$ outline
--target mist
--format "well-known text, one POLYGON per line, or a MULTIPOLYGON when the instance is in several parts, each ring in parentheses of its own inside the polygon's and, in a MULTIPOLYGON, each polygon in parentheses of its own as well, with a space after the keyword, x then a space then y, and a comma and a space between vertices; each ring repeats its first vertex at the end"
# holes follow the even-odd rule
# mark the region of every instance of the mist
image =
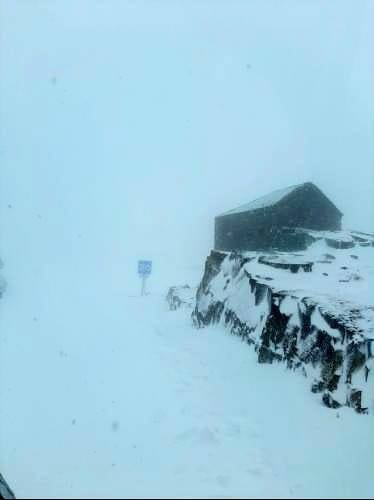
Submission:
MULTIPOLYGON (((127 494, 222 494, 231 480, 219 468, 229 462, 243 472, 231 493, 248 495, 247 445, 258 431, 268 436, 254 453, 261 469, 250 496, 288 495, 364 494, 371 498, 369 447, 370 420, 361 427, 348 415, 340 427, 312 399, 304 400, 304 385, 272 367, 266 376, 232 340, 214 333, 198 336, 192 328, 190 312, 177 320, 166 314, 165 297, 170 285, 197 285, 202 278, 205 260, 214 245, 214 217, 277 189, 310 181, 317 185, 343 213, 343 228, 374 233, 374 1, 187 0, 0 0, 0 252, 8 287, 0 306, 0 390, 2 397, 0 471, 25 496, 118 495, 125 490, 120 462, 128 473, 127 494), (251 395, 274 393, 281 409, 284 386, 291 411, 280 417, 284 429, 295 431, 291 439, 272 439, 273 395, 257 403, 243 397, 249 387, 247 378, 265 383, 251 395), (213 490, 205 479, 206 457, 198 447, 211 439, 218 427, 226 443, 211 464, 213 490), (149 301, 141 302, 137 260, 153 260, 153 273, 148 282, 149 301), (300 452, 311 464, 300 491, 293 481, 300 474, 296 463, 283 475, 285 464, 300 452), (351 437, 341 447, 330 447, 325 464, 314 457, 314 436, 321 444, 351 437), (356 475, 343 459, 351 454, 351 443, 356 444, 357 470, 360 492, 348 480, 356 475), (171 457, 162 456, 154 469, 153 450, 162 449, 172 433, 176 437, 171 457), (272 450, 276 480, 261 450, 272 450), (182 451, 191 436, 199 442, 195 450, 182 451), (315 482, 314 466, 317 462, 324 480, 315 482), (193 467, 200 458, 205 461, 197 473, 193 467), (241 441, 231 448, 238 427, 241 441), (333 482, 330 477, 331 463, 337 463, 333 482), (266 417, 251 412, 266 407, 266 417)), ((359 248, 360 259, 373 249, 359 248)), ((347 266, 339 260, 338 273, 347 266)))
POLYGON ((10 243, 6 233, 6 224, 20 224, 19 245, 24 247, 26 238, 33 247, 65 252, 82 243, 108 260, 115 254, 127 264, 126 259, 150 255, 197 262, 212 248, 214 216, 277 188, 313 180, 344 213, 344 227, 373 231, 374 157, 374 98, 374 35, 371 29, 374 12, 372 2, 230 2, 144 2, 4 1, 1 5, 1 164, 2 244, 5 252, 10 243), (40 233, 30 242, 26 223, 40 214, 40 233), (11 213, 7 208, 15 197, 19 200, 11 213))

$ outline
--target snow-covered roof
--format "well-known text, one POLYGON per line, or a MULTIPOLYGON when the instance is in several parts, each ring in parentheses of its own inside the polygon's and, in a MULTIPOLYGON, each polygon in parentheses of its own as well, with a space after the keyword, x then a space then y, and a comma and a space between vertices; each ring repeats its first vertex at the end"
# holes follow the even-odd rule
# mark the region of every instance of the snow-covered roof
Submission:
POLYGON ((222 216, 240 213, 268 207, 273 206, 279 202, 288 195, 292 192, 304 184, 296 185, 274 191, 264 196, 254 200, 248 203, 237 208, 221 214, 222 216))

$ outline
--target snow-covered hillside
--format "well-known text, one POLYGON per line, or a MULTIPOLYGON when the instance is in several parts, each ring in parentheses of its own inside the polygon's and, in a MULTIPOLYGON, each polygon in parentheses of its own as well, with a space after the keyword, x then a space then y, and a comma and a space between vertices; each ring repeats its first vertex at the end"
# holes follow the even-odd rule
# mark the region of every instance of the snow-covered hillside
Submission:
POLYGON ((337 232, 331 233, 310 231, 311 245, 305 251, 296 254, 279 252, 267 253, 246 252, 239 254, 226 254, 222 252, 213 252, 207 261, 205 273, 198 292, 196 306, 193 316, 196 325, 200 327, 221 322, 248 343, 254 345, 260 363, 285 362, 289 368, 300 370, 309 379, 313 393, 322 393, 322 400, 326 406, 336 408, 346 405, 361 413, 374 412, 374 286, 374 237, 370 235, 337 232))
MULTIPOLYGON (((373 415, 358 416, 350 408, 328 411, 309 391, 309 381, 300 374, 294 374, 282 364, 258 365, 256 353, 220 326, 197 330, 193 327, 189 307, 170 312, 163 293, 158 293, 157 280, 151 277, 148 286, 150 295, 139 298, 140 284, 124 278, 121 273, 88 272, 84 266, 74 266, 71 253, 55 263, 36 251, 38 242, 33 240, 28 250, 35 256, 32 262, 19 260, 8 243, 18 241, 8 225, 4 269, 9 285, 1 303, 0 327, 1 387, 0 470, 19 497, 37 498, 224 497, 360 497, 371 498, 374 490, 373 467, 373 415)), ((170 265, 167 281, 181 275, 181 283, 196 283, 200 267, 174 268, 170 265)), ((355 252, 361 265, 371 248, 359 247, 355 252)), ((285 272, 267 265, 267 273, 285 272)), ((320 265, 332 270, 333 264, 320 265)))
MULTIPOLYGON (((374 376, 369 358, 374 249, 364 233, 308 235, 318 240, 307 255, 268 255, 261 261, 254 255, 210 261, 200 289, 195 320, 206 328, 196 329, 191 317, 206 258, 215 240, 214 217, 232 208, 263 210, 286 194, 282 188, 314 181, 344 215, 342 227, 374 232, 374 107, 374 2, 341 0, 321 1, 250 1, 0 0, 0 256, 4 263, 0 287, 0 496, 7 494, 2 477, 19 498, 152 498, 317 497, 374 498, 374 420, 368 388, 374 376), (298 326, 298 311, 305 307, 304 319, 329 331, 315 340, 327 347, 328 356, 290 371, 286 363, 258 364, 258 359, 284 358, 295 367, 298 362, 292 341, 287 355, 274 329, 257 351, 232 334, 254 321, 247 337, 259 334, 257 320, 265 321, 269 296, 283 323, 298 326), (154 262, 145 297, 141 297, 136 263, 142 259, 154 262), (334 327, 334 310, 349 328, 349 339, 334 327), (331 406, 348 402, 363 414, 345 406, 329 410, 320 403, 323 396, 331 406), (277 190, 275 197, 257 197, 277 190), (211 318, 225 320, 210 326, 211 318), (341 352, 345 361, 338 372, 341 352)), ((309 352, 296 334, 297 354, 309 352)))
POLYGON ((374 483, 372 474, 373 420, 371 416, 358 417, 350 409, 329 412, 308 394, 306 379, 296 376, 280 364, 259 366, 253 351, 244 348, 240 340, 226 334, 223 328, 194 329, 190 322, 190 310, 184 309, 169 313, 163 295, 154 294, 143 298, 128 296, 126 291, 115 293, 111 290, 81 290, 73 280, 68 296, 66 286, 57 287, 41 311, 42 296, 21 296, 13 290, 4 300, 1 314, 2 350, 1 469, 19 497, 37 498, 204 497, 355 497, 372 498, 374 483), (14 369, 15 359, 17 366, 24 366, 23 371, 14 369), (37 309, 36 322, 30 314, 37 309))

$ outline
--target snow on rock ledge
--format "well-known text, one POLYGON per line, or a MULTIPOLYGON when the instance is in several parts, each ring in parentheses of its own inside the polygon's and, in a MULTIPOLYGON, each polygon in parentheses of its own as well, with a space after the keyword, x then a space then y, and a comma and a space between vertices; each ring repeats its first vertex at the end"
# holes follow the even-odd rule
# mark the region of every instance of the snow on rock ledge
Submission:
POLYGON ((192 315, 195 326, 199 328, 220 322, 254 348, 258 354, 259 363, 285 362, 290 369, 299 370, 310 380, 312 393, 320 393, 321 401, 330 408, 345 406, 353 408, 359 413, 374 412, 374 308, 373 304, 374 248, 359 245, 355 248, 333 248, 324 241, 315 242, 302 254, 227 253, 212 251, 206 262, 204 275, 197 293, 195 308, 192 315), (268 266, 269 262, 281 262, 282 266, 268 266), (305 268, 305 263, 314 263, 305 268))
POLYGON ((195 300, 196 292, 196 288, 192 288, 188 285, 183 286, 174 286, 169 288, 166 298, 167 303, 170 310, 176 310, 182 307, 187 308, 193 308, 195 300))

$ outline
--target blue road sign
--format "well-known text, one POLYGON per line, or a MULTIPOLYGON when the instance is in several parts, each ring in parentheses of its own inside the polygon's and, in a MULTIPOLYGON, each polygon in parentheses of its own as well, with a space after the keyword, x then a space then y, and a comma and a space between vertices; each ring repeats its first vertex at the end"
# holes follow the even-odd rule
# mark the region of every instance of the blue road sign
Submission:
POLYGON ((142 260, 138 261, 138 274, 143 276, 147 276, 151 274, 152 272, 152 261, 151 261, 142 260))

